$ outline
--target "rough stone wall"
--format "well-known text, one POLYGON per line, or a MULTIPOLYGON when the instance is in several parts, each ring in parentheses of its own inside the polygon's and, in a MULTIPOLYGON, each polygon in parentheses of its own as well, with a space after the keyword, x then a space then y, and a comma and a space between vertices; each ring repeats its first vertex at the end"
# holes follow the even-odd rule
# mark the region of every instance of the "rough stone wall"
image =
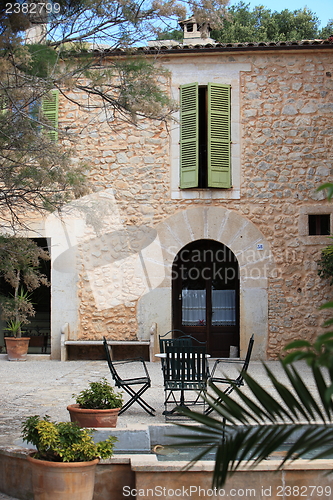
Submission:
MULTIPOLYGON (((292 52, 233 53, 235 62, 251 63, 252 70, 241 73, 241 141, 242 145, 241 164, 241 200, 172 200, 170 196, 170 167, 168 131, 164 124, 140 121, 137 127, 114 120, 108 126, 101 116, 85 113, 69 103, 62 103, 60 121, 78 136, 77 160, 83 160, 92 166, 89 175, 93 188, 99 190, 111 187, 114 191, 123 227, 144 224, 152 227, 172 214, 198 204, 222 206, 239 212, 257 225, 270 243, 275 263, 275 270, 269 280, 269 335, 267 353, 268 358, 277 357, 285 343, 294 338, 313 338, 320 330, 324 314, 318 311, 318 306, 330 297, 330 288, 317 275, 316 261, 323 245, 314 240, 315 244, 300 235, 300 219, 301 207, 329 205, 316 190, 319 185, 329 180, 332 172, 332 142, 333 78, 327 75, 332 69, 333 51, 298 51, 292 52)), ((137 305, 135 301, 101 311, 96 311, 88 281, 83 271, 79 277, 80 313, 80 327, 77 338, 100 338, 101 334, 107 334, 109 338, 131 339, 137 336, 137 305)), ((230 61, 230 55, 219 56, 215 69, 226 60, 230 61)))
MULTIPOLYGON (((60 120, 64 126, 67 126, 76 141, 76 161, 85 162, 89 167, 89 179, 93 190, 113 189, 120 217, 117 223, 123 228, 145 225, 153 226, 168 213, 168 172, 169 168, 168 157, 168 135, 165 124, 140 121, 137 127, 115 119, 107 125, 104 114, 83 111, 73 104, 63 102, 60 111, 60 120)), ((76 338, 99 339, 104 335, 111 339, 131 340, 137 338, 137 303, 127 299, 122 304, 99 311, 96 307, 89 279, 82 265, 78 285, 80 305, 80 326, 76 338)), ((87 257, 83 244, 80 248, 80 258, 83 263, 87 257)), ((73 97, 84 102, 84 96, 78 94, 73 97)), ((109 232, 106 227, 103 232, 109 232)))
POLYGON ((317 266, 315 262, 319 256, 322 245, 304 245, 300 236, 299 225, 300 207, 315 205, 323 197, 316 192, 316 187, 332 178, 332 131, 331 116, 333 108, 333 79, 326 74, 332 67, 332 54, 302 53, 285 53, 257 56, 252 60, 253 72, 242 75, 242 99, 241 114, 243 135, 242 188, 242 200, 248 210, 248 217, 257 224, 270 243, 277 268, 276 277, 271 277, 269 292, 269 324, 268 357, 275 357, 285 343, 294 338, 313 339, 319 331, 324 314, 316 308, 329 297, 330 290, 317 275, 317 266))

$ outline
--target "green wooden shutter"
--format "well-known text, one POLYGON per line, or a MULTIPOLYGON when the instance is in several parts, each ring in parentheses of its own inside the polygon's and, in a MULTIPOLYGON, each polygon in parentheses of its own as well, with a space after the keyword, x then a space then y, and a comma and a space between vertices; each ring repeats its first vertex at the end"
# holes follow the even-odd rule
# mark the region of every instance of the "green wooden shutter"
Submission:
POLYGON ((2 95, 0 97, 0 114, 4 116, 5 115, 8 113, 9 109, 9 101, 6 96, 2 95))
POLYGON ((227 188, 231 187, 231 150, 230 127, 230 85, 216 84, 209 83, 208 86, 208 179, 208 187, 227 188))
POLYGON ((58 114, 59 94, 58 90, 52 90, 47 97, 43 98, 42 103, 42 111, 45 118, 47 119, 48 123, 54 129, 47 129, 47 133, 49 137, 52 141, 58 141, 58 130, 57 132, 58 124, 58 114))
POLYGON ((198 153, 199 149, 198 140, 198 125, 199 121, 198 112, 198 83, 194 83, 180 86, 180 188, 190 188, 198 186, 198 175, 199 165, 198 161, 199 157, 198 153))

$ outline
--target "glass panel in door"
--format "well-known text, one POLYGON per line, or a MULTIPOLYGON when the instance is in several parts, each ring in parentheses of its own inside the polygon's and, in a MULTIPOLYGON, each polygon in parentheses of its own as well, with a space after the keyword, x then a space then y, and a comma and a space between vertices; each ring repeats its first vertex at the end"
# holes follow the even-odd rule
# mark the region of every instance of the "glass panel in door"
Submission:
POLYGON ((198 290, 182 289, 182 326, 191 326, 206 325, 206 290, 198 290))
POLYGON ((212 326, 236 326, 236 290, 216 290, 212 289, 212 326))

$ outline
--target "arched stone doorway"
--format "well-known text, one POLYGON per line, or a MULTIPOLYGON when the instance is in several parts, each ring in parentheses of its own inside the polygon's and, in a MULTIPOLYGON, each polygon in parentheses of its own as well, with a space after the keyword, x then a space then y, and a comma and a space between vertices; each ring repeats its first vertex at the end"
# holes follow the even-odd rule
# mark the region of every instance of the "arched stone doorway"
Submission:
POLYGON ((180 330, 186 334, 190 334, 199 340, 207 343, 208 352, 214 357, 229 357, 230 347, 233 346, 235 356, 239 351, 239 267, 237 259, 232 251, 221 242, 207 239, 202 239, 191 242, 181 249, 175 257, 172 269, 172 317, 173 329, 180 330))
POLYGON ((164 334, 173 328, 172 306, 172 271, 175 259, 178 253, 190 243, 205 239, 218 242, 229 248, 237 259, 240 271, 239 298, 239 353, 241 357, 245 356, 250 336, 255 333, 255 341, 252 359, 266 359, 266 347, 269 329, 268 318, 268 278, 275 265, 268 241, 255 224, 244 215, 223 207, 195 207, 177 212, 164 220, 156 226, 158 237, 158 242, 163 252, 164 268, 165 276, 163 282, 155 289, 141 298, 138 305, 138 313, 139 337, 144 338, 152 324, 156 324, 158 334, 164 334))

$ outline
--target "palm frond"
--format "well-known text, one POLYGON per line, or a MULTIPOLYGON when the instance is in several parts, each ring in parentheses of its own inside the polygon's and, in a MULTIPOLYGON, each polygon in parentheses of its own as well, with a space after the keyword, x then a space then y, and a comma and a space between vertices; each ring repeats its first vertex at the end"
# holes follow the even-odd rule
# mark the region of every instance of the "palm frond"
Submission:
POLYGON ((317 191, 325 190, 326 188, 326 195, 328 200, 331 200, 333 196, 333 184, 328 182, 323 184, 317 188, 317 191))
MULTIPOLYGON (((290 366, 290 368, 282 365, 297 396, 300 402, 303 406, 307 414, 306 418, 309 422, 316 419, 318 417, 325 423, 325 418, 318 405, 316 401, 313 397, 310 391, 308 390, 307 385, 303 380, 293 365, 290 366)), ((320 387, 317 386, 317 392, 320 393, 320 387)), ((314 368, 312 365, 312 375, 314 368)))
POLYGON ((207 404, 215 410, 216 418, 185 408, 181 411, 198 425, 178 423, 185 432, 177 438, 182 440, 176 445, 184 445, 190 442, 196 446, 203 447, 195 458, 187 465, 188 469, 209 450, 215 450, 215 464, 213 478, 213 487, 222 488, 229 474, 235 472, 245 460, 250 467, 254 467, 285 445, 285 455, 279 464, 280 468, 285 464, 312 452, 311 459, 328 457, 333 453, 333 419, 332 382, 329 371, 312 363, 310 370, 315 390, 310 392, 307 383, 294 365, 285 365, 281 360, 281 366, 286 383, 277 378, 269 367, 264 364, 266 374, 272 386, 269 390, 261 385, 248 373, 244 375, 246 389, 234 387, 232 394, 226 394, 215 385, 211 384, 211 391, 204 396, 207 404))

